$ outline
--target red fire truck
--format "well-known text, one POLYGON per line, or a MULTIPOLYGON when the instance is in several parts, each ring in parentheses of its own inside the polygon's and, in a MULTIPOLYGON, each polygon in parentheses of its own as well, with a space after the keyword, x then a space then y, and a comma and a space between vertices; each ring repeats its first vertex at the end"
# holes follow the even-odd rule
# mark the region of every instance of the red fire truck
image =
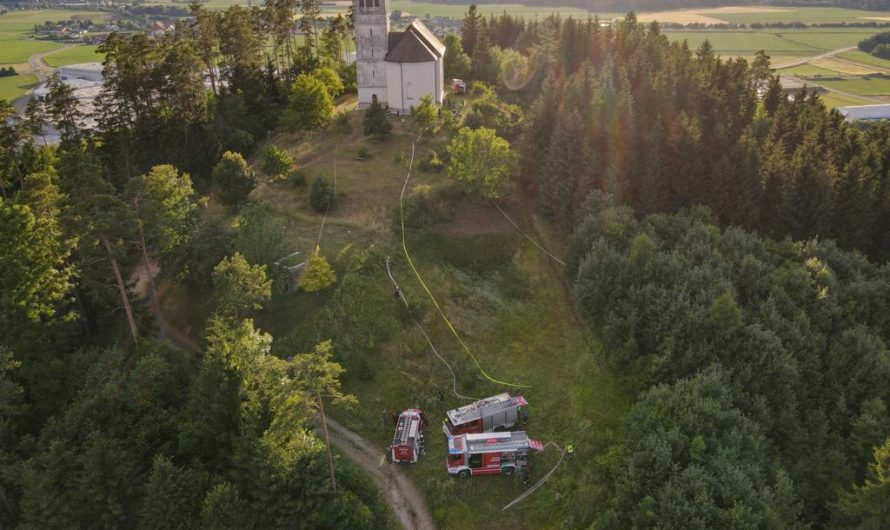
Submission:
POLYGON ((520 408, 529 404, 522 396, 511 397, 508 393, 502 393, 447 412, 444 427, 447 435, 455 435, 467 433, 493 432, 512 429, 527 421, 528 413, 520 408))
POLYGON ((388 449, 388 457, 390 461, 402 464, 416 463, 420 455, 424 453, 424 443, 423 426, 426 420, 422 411, 418 409, 407 409, 400 414, 396 422, 396 428, 392 444, 388 449))
POLYGON ((462 434, 457 436, 448 436, 448 446, 447 469, 450 474, 465 478, 472 476, 496 474, 510 475, 517 473, 526 477, 530 471, 529 450, 543 450, 543 443, 529 438, 526 432, 520 431, 511 432, 462 434))

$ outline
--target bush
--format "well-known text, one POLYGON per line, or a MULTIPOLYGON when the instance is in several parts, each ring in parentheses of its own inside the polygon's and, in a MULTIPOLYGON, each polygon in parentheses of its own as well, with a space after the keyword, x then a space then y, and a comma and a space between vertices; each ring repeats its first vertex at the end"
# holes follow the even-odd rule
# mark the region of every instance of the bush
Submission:
POLYGON ((348 135, 352 133, 352 125, 351 125, 349 113, 345 112, 339 112, 335 115, 334 122, 334 128, 337 133, 344 135, 348 135))
POLYGON ((427 156, 422 159, 419 164, 419 168, 423 171, 430 172, 441 172, 444 168, 444 164, 435 150, 430 149, 427 154, 427 156))
POLYGON ((307 180, 305 174, 300 170, 294 170, 289 173, 288 178, 291 184, 295 187, 301 187, 305 186, 307 180))
POLYGON ((406 163, 407 159, 404 153, 399 152, 394 156, 393 163, 398 165, 402 165, 406 163))
POLYGON ((406 198, 404 205, 405 225, 412 228, 420 228, 451 221, 455 215, 459 191, 452 187, 441 187, 435 189, 428 185, 418 185, 413 188, 406 198))
POLYGON ((373 101, 366 111, 364 118, 363 129, 366 136, 371 135, 378 139, 384 139, 391 133, 392 126, 387 119, 385 111, 381 105, 377 101, 373 101))
POLYGON ((326 212, 334 203, 336 198, 333 187, 324 176, 318 176, 313 183, 310 194, 310 203, 314 211, 321 213, 326 212))
POLYGON ((260 169, 274 180, 278 180, 284 175, 289 172, 294 162, 293 158, 288 155, 285 151, 280 149, 275 146, 269 146, 263 151, 260 169))
POLYGON ((371 155, 369 149, 365 146, 363 145, 358 148, 357 153, 357 158, 361 160, 366 160, 371 158, 371 155))

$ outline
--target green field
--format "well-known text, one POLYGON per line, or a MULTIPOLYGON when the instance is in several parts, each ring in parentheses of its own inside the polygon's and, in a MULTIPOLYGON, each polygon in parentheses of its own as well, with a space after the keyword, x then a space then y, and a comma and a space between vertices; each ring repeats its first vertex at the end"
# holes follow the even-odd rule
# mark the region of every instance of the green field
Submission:
POLYGON ((834 80, 827 80, 819 81, 820 85, 850 93, 855 95, 870 96, 890 95, 890 79, 880 78, 850 78, 852 79, 834 80))
POLYGON ((751 56, 759 50, 764 50, 770 55, 793 56, 797 55, 802 56, 816 55, 822 52, 855 45, 861 40, 874 34, 875 31, 826 29, 822 28, 809 28, 800 30, 764 30, 760 31, 748 30, 674 30, 666 29, 662 32, 672 40, 686 40, 691 48, 696 48, 705 40, 709 40, 715 51, 722 55, 737 56, 751 56))
POLYGON ((62 45, 57 43, 45 41, 40 41, 18 37, 14 33, 0 32, 0 65, 17 64, 27 63, 28 59, 32 55, 51 51, 62 47, 62 45))
POLYGON ((853 96, 849 96, 832 92, 829 92, 820 94, 820 98, 828 107, 836 107, 852 105, 858 105, 873 104, 873 101, 853 96))
POLYGON ((44 58, 47 63, 51 66, 61 66, 73 64, 92 62, 101 62, 104 58, 104 56, 96 53, 97 46, 93 45, 82 45, 51 53, 44 58))
POLYGON ((0 78, 0 100, 12 101, 16 99, 36 84, 37 80, 36 76, 29 74, 24 74, 8 77, 0 78))
POLYGON ((838 57, 869 65, 890 69, 890 60, 883 59, 864 52, 859 50, 854 50, 852 51, 844 52, 838 55, 838 57))
POLYGON ((26 63, 31 55, 48 52, 63 48, 62 44, 49 41, 40 41, 30 38, 34 25, 43 23, 47 21, 56 21, 83 18, 97 19, 107 17, 107 13, 91 11, 67 10, 32 10, 30 11, 12 11, 0 16, 0 65, 17 64, 26 63))

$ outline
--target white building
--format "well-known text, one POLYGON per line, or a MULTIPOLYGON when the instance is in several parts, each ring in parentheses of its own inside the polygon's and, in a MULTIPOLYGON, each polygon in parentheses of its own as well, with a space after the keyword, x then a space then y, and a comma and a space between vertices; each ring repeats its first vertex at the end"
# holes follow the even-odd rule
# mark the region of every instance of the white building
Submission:
POLYGON ((365 108, 375 99, 380 103, 400 113, 410 113, 411 107, 419 103, 422 96, 430 94, 436 104, 442 104, 444 95, 443 57, 446 48, 421 21, 415 19, 404 32, 390 32, 388 0, 354 0, 357 76, 359 108, 365 108))
POLYGON ((836 109, 844 116, 847 121, 865 121, 886 120, 890 119, 890 104, 874 104, 870 105, 847 106, 836 109))
POLYGON ((63 66, 59 67, 58 71, 60 78, 64 81, 77 79, 101 83, 103 82, 103 65, 97 61, 93 63, 86 63, 63 66))

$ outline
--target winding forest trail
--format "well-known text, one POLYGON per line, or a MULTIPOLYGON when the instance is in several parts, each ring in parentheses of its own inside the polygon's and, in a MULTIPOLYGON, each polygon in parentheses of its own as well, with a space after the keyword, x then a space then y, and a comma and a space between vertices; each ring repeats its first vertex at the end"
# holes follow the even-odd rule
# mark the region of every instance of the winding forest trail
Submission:
POLYGON ((436 528, 431 515, 422 495, 412 482, 399 469, 396 465, 387 464, 383 459, 383 454, 381 450, 359 435, 328 416, 326 419, 331 441, 336 446, 365 472, 376 484, 401 526, 407 529, 432 530, 436 528))

